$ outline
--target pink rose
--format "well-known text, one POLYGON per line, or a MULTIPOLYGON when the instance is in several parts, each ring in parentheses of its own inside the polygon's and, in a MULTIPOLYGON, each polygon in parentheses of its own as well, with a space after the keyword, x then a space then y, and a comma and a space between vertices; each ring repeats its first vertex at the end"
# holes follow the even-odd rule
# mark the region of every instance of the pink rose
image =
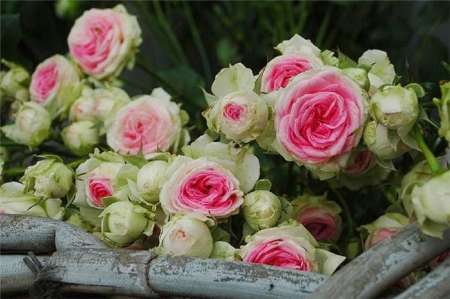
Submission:
POLYGON ((67 111, 72 103, 81 93, 81 85, 79 84, 80 78, 75 68, 70 61, 61 55, 54 55, 40 63, 32 75, 29 89, 31 100, 40 105, 46 107, 53 118, 63 112, 67 111))
POLYGON ((261 92, 268 93, 286 87, 292 78, 299 74, 311 69, 323 66, 322 61, 316 57, 312 56, 309 57, 304 55, 292 54, 284 54, 276 57, 269 61, 264 70, 261 81, 261 92))
POLYGON ((100 153, 98 149, 95 149, 94 153, 90 154, 90 158, 78 166, 76 170, 76 192, 73 204, 79 207, 85 208, 104 209, 105 206, 102 200, 106 197, 113 196, 121 201, 128 201, 131 195, 128 188, 127 179, 135 180, 139 169, 135 166, 125 163, 124 159, 119 154, 111 152, 106 152, 100 153))
POLYGON ((180 137, 185 134, 182 128, 182 123, 179 106, 175 103, 164 97, 157 97, 145 95, 138 98, 119 109, 113 117, 111 126, 107 130, 107 143, 115 152, 124 153, 137 154, 141 149, 144 155, 154 153, 158 151, 175 151, 177 147, 180 137))
POLYGON ((359 151, 356 155, 356 157, 353 163, 349 165, 343 170, 346 174, 353 175, 363 174, 372 168, 376 165, 375 158, 374 160, 375 156, 371 151, 368 150, 364 150, 366 151, 359 151))
POLYGON ((308 231, 319 241, 334 241, 339 238, 341 231, 341 218, 338 214, 343 210, 333 201, 327 200, 326 195, 321 196, 301 196, 292 201, 291 203, 294 208, 292 218, 303 224, 308 231))
POLYGON ((166 213, 185 212, 192 212, 217 218, 224 218, 238 213, 240 207, 244 201, 243 193, 240 189, 240 183, 233 173, 223 165, 219 159, 208 157, 202 157, 195 160, 184 156, 178 156, 172 163, 168 171, 169 179, 162 187, 160 195, 160 200, 162 207, 166 213))
POLYGON ((308 209, 306 209, 300 214, 299 214, 296 220, 303 224, 311 233, 318 241, 331 240, 335 240, 339 238, 340 232, 340 217, 331 213, 320 207, 312 207, 308 209))
POLYGON ((329 173, 336 173, 346 166, 350 155, 360 140, 363 126, 366 118, 365 107, 365 100, 361 90, 356 83, 341 74, 337 68, 327 67, 320 69, 307 71, 295 77, 285 88, 281 89, 275 108, 275 125, 276 137, 284 152, 285 157, 311 169, 329 173))
POLYGON ((346 257, 337 255, 325 250, 318 248, 320 246, 313 237, 302 225, 294 221, 292 221, 280 227, 264 229, 251 236, 246 237, 247 244, 239 249, 237 253, 241 257, 244 262, 258 263, 263 264, 294 269, 302 271, 308 271, 321 273, 331 275, 339 265, 346 257))
POLYGON ((134 54, 141 41, 141 30, 137 22, 136 17, 129 15, 123 5, 118 5, 112 9, 91 9, 83 13, 81 17, 77 19, 68 36, 68 42, 70 53, 80 66, 84 72, 100 80, 105 79, 109 79, 118 75, 125 65, 132 66, 134 62, 134 54))
POLYGON ((256 263, 288 268, 304 271, 312 271, 314 268, 314 264, 308 258, 306 250, 302 247, 287 239, 274 237, 273 239, 262 242, 259 244, 255 244, 251 251, 248 252, 243 258, 244 262, 256 263))
POLYGON ((369 224, 361 226, 363 229, 369 233, 365 241, 364 247, 367 250, 372 247, 399 231, 401 230, 410 223, 409 219, 405 216, 401 214, 397 213, 387 213, 378 218, 373 222, 369 224))
POLYGON ((103 204, 101 200, 103 197, 107 197, 112 195, 111 181, 110 178, 104 177, 100 175, 97 174, 90 177, 87 183, 87 185, 89 189, 89 194, 92 199, 97 206, 103 206, 103 204))

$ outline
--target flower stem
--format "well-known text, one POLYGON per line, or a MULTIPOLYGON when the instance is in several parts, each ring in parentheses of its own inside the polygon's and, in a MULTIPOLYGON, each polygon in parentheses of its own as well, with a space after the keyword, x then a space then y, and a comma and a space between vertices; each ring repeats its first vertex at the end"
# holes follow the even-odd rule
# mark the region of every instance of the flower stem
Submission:
POLYGON ((13 177, 24 173, 27 168, 27 167, 23 166, 25 167, 18 167, 4 170, 2 174, 3 176, 8 177, 13 177))
POLYGON ((428 163, 432 172, 435 173, 440 171, 441 169, 438 162, 436 158, 430 149, 427 145, 420 130, 420 128, 418 124, 417 123, 414 127, 414 136, 417 143, 428 163))
POLYGON ((349 236, 353 236, 354 232, 354 223, 351 212, 349 208, 349 207, 339 191, 332 187, 331 188, 339 201, 339 205, 343 208, 345 215, 347 219, 348 231, 347 235, 349 236))

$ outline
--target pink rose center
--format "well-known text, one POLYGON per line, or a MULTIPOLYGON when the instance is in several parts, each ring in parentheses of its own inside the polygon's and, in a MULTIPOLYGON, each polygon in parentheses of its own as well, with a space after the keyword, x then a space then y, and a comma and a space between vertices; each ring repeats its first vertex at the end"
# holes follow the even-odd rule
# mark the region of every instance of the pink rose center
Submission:
POLYGON ((234 103, 230 103, 226 104, 223 110, 223 116, 228 119, 234 120, 235 121, 239 121, 243 112, 244 112, 245 108, 242 106, 238 104, 234 103))
POLYGON ((162 150, 167 150, 173 139, 173 126, 167 113, 161 109, 152 110, 152 107, 144 107, 141 109, 131 109, 125 114, 122 123, 123 127, 119 130, 122 132, 121 152, 136 154, 142 149, 144 154, 155 152, 159 149, 162 150))
POLYGON ((348 174, 360 174, 365 172, 368 170, 374 165, 373 160, 374 162, 374 155, 371 151, 367 150, 358 153, 353 164, 350 165, 344 169, 344 172, 348 174))
POLYGON ((37 103, 41 104, 45 103, 49 96, 52 92, 57 84, 59 76, 58 66, 56 62, 53 62, 46 64, 36 70, 32 77, 32 82, 30 91, 32 95, 33 101, 37 102, 37 103))
POLYGON ((303 224, 308 231, 314 236, 316 240, 320 241, 327 240, 332 240, 337 237, 338 231, 338 224, 336 218, 331 214, 326 212, 319 208, 312 208, 301 213, 297 218, 298 221, 303 224))
POLYGON ((242 259, 246 262, 264 264, 287 268, 290 268, 303 271, 310 271, 311 267, 306 258, 306 250, 294 246, 288 242, 282 239, 278 239, 269 241, 255 247, 242 259))
POLYGON ((191 210, 204 214, 205 213, 215 216, 222 216, 237 208, 236 204, 238 203, 239 197, 232 181, 224 174, 213 168, 208 168, 188 175, 184 181, 180 184, 178 193, 178 202, 179 208, 191 210))
POLYGON ((109 177, 107 178, 99 176, 93 176, 88 180, 89 192, 90 196, 94 202, 97 206, 102 207, 104 206, 101 200, 102 198, 107 197, 112 195, 112 190, 109 177))

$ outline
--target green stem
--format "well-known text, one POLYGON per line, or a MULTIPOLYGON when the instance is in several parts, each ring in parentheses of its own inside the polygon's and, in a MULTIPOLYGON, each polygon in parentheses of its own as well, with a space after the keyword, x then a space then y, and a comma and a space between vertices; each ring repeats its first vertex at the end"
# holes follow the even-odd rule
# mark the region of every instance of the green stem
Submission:
POLYGON ((432 172, 435 173, 440 171, 441 169, 438 162, 436 158, 425 142, 425 141, 421 132, 418 124, 417 123, 414 127, 414 136, 417 143, 428 163, 432 172))
POLYGON ((23 166, 25 167, 18 167, 4 170, 2 173, 3 176, 8 177, 13 177, 24 173, 27 168, 27 167, 23 166))
POLYGON ((354 234, 354 223, 351 212, 349 208, 349 207, 339 191, 332 187, 331 188, 339 201, 339 205, 343 208, 345 215, 347 219, 348 229, 348 236, 353 236, 354 234))
POLYGON ((194 21, 190 5, 185 2, 183 2, 184 6, 184 9, 186 13, 186 19, 188 23, 194 42, 199 52, 200 59, 202 63, 203 70, 207 80, 207 82, 212 82, 212 77, 210 65, 207 57, 205 47, 204 49, 203 43, 198 30, 194 21))

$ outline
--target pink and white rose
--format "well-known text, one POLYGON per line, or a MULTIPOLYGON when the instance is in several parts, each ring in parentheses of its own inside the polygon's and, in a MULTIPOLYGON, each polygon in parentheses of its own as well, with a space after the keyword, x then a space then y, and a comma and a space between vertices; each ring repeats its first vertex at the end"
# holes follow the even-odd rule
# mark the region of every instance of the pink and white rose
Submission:
POLYGON ((56 54, 40 63, 36 68, 31 77, 31 81, 29 89, 31 100, 36 103, 46 108, 50 113, 53 119, 62 113, 66 113, 75 99, 78 98, 81 93, 80 77, 74 65, 68 59, 61 55, 56 54))
POLYGON ((315 56, 300 55, 296 53, 288 54, 278 56, 269 61, 263 71, 261 81, 261 93, 269 93, 283 88, 297 75, 311 69, 321 67, 324 65, 322 61, 315 56))
MULTIPOLYGON (((361 90, 356 83, 341 74, 337 68, 331 67, 324 68, 307 71, 295 77, 285 88, 280 90, 274 109, 274 125, 276 137, 276 142, 270 145, 288 161, 295 161, 298 165, 303 165, 312 170, 323 179, 329 178, 346 166, 353 150, 360 141, 363 125, 366 119, 366 102, 361 90)), ((262 147, 268 147, 264 143, 262 147)))
POLYGON ((130 177, 135 180, 139 169, 136 167, 126 163, 120 155, 110 152, 105 152, 100 154, 98 150, 87 160, 78 166, 76 170, 77 179, 76 180, 76 189, 77 191, 75 196, 74 205, 81 207, 100 209, 106 208, 103 202, 103 198, 113 196, 119 199, 124 200, 128 199, 127 190, 127 184, 126 179, 130 177), (118 183, 124 180, 123 186, 118 183), (122 174, 123 179, 119 177, 122 174))
POLYGON ((173 152, 177 150, 180 141, 183 143, 189 139, 187 131, 183 127, 185 120, 182 120, 182 111, 176 103, 170 101, 170 96, 162 90, 159 92, 142 96, 130 102, 130 103, 118 110, 107 130, 107 143, 113 150, 124 154, 128 153, 132 154, 136 154, 142 150, 144 155, 155 153, 159 151, 168 151, 173 152))
POLYGON ((196 159, 183 156, 178 156, 172 163, 166 173, 168 180, 161 189, 160 196, 161 206, 167 214, 172 214, 178 212, 195 213, 216 218, 225 218, 238 213, 240 207, 244 201, 243 192, 240 188, 240 182, 233 173, 235 171, 233 163, 224 163, 224 161, 213 157, 203 157, 196 159))
POLYGON ((269 111, 265 102, 254 91, 235 91, 221 98, 210 107, 204 114, 209 128, 214 131, 220 134, 224 134, 227 139, 233 140, 239 142, 249 142, 255 139, 264 129, 268 120, 269 111))
POLYGON ((381 216, 371 223, 361 227, 369 233, 364 243, 365 251, 387 238, 396 233, 402 229, 410 223, 409 219, 405 216, 401 214, 397 213, 387 213, 381 216))
POLYGON ((297 223, 296 225, 284 225, 280 227, 264 229, 251 236, 246 238, 247 244, 239 249, 238 253, 244 262, 256 263, 294 269, 297 270, 321 273, 331 275, 345 258, 322 249, 317 248, 318 244, 307 230, 302 225, 297 223))
POLYGON ((142 41, 141 34, 141 30, 135 16, 129 15, 123 5, 118 5, 111 9, 92 9, 85 11, 81 17, 77 19, 68 36, 68 43, 70 52, 72 56, 86 74, 100 80, 108 80, 119 75, 124 66, 132 67, 134 63, 135 52, 142 41))
POLYGON ((293 207, 293 211, 292 218, 300 223, 314 236, 317 241, 334 241, 339 238, 342 228, 342 221, 339 215, 342 210, 335 202, 327 200, 326 195, 320 196, 311 196, 305 195, 296 198, 291 203, 293 207))

